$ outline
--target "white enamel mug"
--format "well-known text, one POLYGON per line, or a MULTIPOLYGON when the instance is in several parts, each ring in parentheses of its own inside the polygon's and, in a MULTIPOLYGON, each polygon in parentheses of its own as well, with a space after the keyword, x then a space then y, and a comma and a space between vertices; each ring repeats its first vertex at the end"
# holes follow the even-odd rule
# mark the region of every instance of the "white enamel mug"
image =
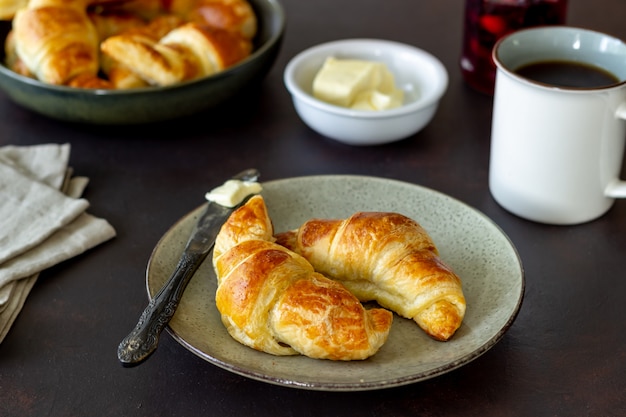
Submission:
POLYGON ((626 44, 620 40, 599 32, 564 26, 550 26, 521 30, 501 39, 494 48, 493 55, 497 70, 493 112, 489 180, 490 191, 497 202, 511 213, 530 220, 547 224, 568 225, 583 223, 597 218, 608 211, 616 199, 626 197, 626 183, 620 179, 626 133, 626 44), (556 60, 591 64, 615 75, 620 82, 604 87, 580 89, 551 86, 526 79, 514 72, 526 64, 556 60))

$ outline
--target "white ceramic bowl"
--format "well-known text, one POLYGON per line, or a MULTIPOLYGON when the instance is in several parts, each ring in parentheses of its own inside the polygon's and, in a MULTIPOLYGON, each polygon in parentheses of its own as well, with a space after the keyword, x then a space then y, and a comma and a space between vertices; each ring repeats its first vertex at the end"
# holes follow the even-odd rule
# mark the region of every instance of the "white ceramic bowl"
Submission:
POLYGON ((448 84, 448 74, 442 63, 431 54, 412 46, 391 41, 371 39, 348 39, 330 42, 309 48, 292 58, 285 68, 284 79, 287 90, 291 93, 295 108, 301 119, 312 129, 325 136, 350 145, 374 145, 387 143, 407 138, 418 132, 431 121, 437 109, 440 99, 445 92, 448 84), (400 107, 388 110, 374 111, 354 110, 330 104, 314 98, 312 91, 313 79, 329 55, 341 59, 358 59, 383 62, 394 75, 397 86, 404 91, 404 104, 400 107))

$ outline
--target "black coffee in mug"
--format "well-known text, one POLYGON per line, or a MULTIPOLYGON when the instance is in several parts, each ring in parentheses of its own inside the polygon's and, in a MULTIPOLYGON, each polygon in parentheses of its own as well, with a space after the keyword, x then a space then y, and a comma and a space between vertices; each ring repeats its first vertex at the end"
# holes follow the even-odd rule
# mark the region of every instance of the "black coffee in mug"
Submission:
POLYGON ((574 27, 552 25, 515 31, 498 42, 492 55, 497 68, 496 85, 493 108, 489 170, 489 189, 495 200, 503 207, 514 214, 526 219, 547 224, 572 225, 594 220, 608 211, 617 198, 626 198, 626 181, 620 179, 626 146, 626 42, 603 33, 574 27), (582 86, 592 86, 591 88, 557 87, 554 84, 582 86), (537 79, 543 82, 534 82, 525 77, 537 79), (572 71, 575 81, 568 80, 572 71), (589 64, 604 69, 590 68, 589 64), (530 66, 531 62, 544 64, 530 66))
POLYGON ((597 88, 609 86, 621 82, 615 75, 601 68, 588 64, 570 61, 543 61, 525 65, 515 70, 517 74, 525 78, 545 84, 559 87, 574 88, 597 88))

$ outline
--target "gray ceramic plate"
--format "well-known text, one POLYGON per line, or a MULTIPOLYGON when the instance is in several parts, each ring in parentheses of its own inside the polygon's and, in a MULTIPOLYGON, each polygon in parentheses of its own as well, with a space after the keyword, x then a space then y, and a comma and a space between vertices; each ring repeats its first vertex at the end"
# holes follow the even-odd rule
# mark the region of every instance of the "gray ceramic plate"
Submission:
MULTIPOLYGON (((414 322, 396 316, 388 341, 376 355, 364 361, 338 362, 312 359, 300 356, 278 357, 253 350, 240 344, 230 337, 222 324, 214 302, 216 279, 209 260, 205 261, 189 284, 168 330, 175 339, 192 352, 211 363, 240 375, 273 384, 313 390, 340 391, 370 390, 397 386, 428 379, 455 369, 475 359, 496 344, 511 325, 520 307, 524 291, 523 269, 515 248, 505 234, 486 216, 453 198, 423 187, 393 180, 358 176, 314 176, 271 181, 263 184, 263 193, 277 232, 297 227, 311 217, 345 218, 357 211, 395 211, 412 217, 424 226, 438 246, 441 256, 462 278, 467 302, 467 311, 463 325, 450 341, 444 343, 435 341, 426 336, 414 322)), ((167 232, 156 246, 147 267, 147 286, 150 296, 154 296, 172 272, 194 224, 203 206, 184 217, 167 232)))

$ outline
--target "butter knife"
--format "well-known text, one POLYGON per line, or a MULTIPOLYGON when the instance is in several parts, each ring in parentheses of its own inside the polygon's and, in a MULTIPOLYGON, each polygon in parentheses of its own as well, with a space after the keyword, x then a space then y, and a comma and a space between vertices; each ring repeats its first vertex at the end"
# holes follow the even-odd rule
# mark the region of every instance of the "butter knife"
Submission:
MULTIPOLYGON (((218 233, 221 227, 233 211, 245 203, 252 196, 249 195, 235 207, 228 207, 209 201, 205 210, 199 218, 194 228, 178 263, 173 273, 163 286, 151 300, 141 315, 136 326, 120 343, 117 350, 118 360, 125 366, 132 366, 140 364, 156 350, 161 332, 174 315, 186 287, 192 277, 213 247, 218 233)), ((235 175, 232 179, 250 182, 256 182, 261 174, 255 169, 249 169, 235 175)))

